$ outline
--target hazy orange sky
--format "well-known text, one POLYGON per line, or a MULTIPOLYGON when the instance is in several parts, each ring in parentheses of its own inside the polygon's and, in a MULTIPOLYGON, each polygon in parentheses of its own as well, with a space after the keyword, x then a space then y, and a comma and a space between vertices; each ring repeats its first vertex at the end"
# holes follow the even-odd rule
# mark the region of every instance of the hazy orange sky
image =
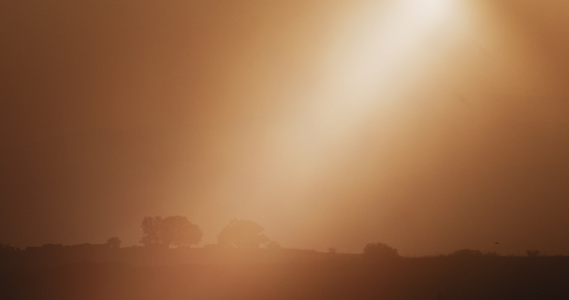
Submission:
POLYGON ((266 234, 285 247, 324 250, 334 246, 340 252, 361 252, 367 242, 385 242, 406 255, 438 254, 466 248, 520 255, 533 248, 549 254, 569 253, 569 4, 562 1, 421 0, 347 1, 314 0, 171 1, 127 0, 101 1, 34 1, 4 0, 0 10, 0 130, 2 141, 0 152, 0 242, 22 247, 50 243, 101 243, 111 236, 118 236, 126 246, 138 243, 141 236, 140 222, 145 215, 184 215, 203 229, 203 244, 214 243, 216 235, 231 218, 252 219, 265 227, 266 234))

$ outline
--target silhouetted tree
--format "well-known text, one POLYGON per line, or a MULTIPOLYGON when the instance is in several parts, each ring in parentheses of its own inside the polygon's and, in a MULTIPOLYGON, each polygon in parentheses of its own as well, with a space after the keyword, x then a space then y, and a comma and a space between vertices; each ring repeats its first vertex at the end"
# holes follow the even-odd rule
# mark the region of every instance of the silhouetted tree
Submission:
POLYGON ((179 247, 185 245, 194 245, 199 243, 203 236, 200 228, 197 225, 190 223, 186 217, 178 216, 171 216, 163 219, 159 225, 161 242, 167 246, 172 245, 179 247))
POLYGON ((107 240, 106 245, 113 248, 120 248, 121 242, 121 240, 117 237, 112 237, 107 240))
POLYGON ((182 216, 170 216, 165 218, 157 217, 145 217, 142 222, 141 226, 143 230, 143 236, 140 242, 146 246, 154 246, 159 245, 165 247, 172 245, 179 247, 185 245, 191 245, 198 244, 201 240, 203 236, 200 227, 189 222, 187 218, 182 216))
POLYGON ((147 216, 143 218, 141 226, 143 231, 143 236, 140 242, 145 246, 151 246, 160 244, 159 231, 158 225, 162 220, 160 216, 152 217, 147 216))
POLYGON ((398 258, 399 256, 398 250, 386 244, 382 243, 368 243, 364 248, 363 254, 365 258, 372 259, 389 259, 398 258))
POLYGON ((232 220, 217 236, 219 244, 239 248, 258 248, 260 244, 269 242, 269 239, 263 234, 264 228, 260 225, 252 221, 246 220, 232 220))

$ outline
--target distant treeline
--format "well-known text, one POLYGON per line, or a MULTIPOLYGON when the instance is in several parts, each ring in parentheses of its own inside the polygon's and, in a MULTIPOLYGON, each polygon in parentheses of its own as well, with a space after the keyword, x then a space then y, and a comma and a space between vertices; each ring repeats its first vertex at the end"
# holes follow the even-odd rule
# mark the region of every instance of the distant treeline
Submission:
MULTIPOLYGON (((360 254, 337 253, 332 249, 327 252, 320 252, 311 250, 288 249, 279 247, 259 248, 240 248, 225 244, 213 244, 202 247, 184 247, 172 248, 145 246, 119 247, 115 244, 108 242, 104 244, 83 244, 66 246, 58 244, 47 244, 40 247, 29 247, 21 249, 0 244, 0 268, 36 267, 55 266, 81 262, 103 263, 107 262, 137 265, 207 264, 262 263, 299 263, 333 261, 347 261, 368 263, 383 262, 395 262, 411 258, 400 257, 397 250, 383 243, 369 243, 360 254)), ((483 253, 477 250, 465 249, 445 255, 441 255, 431 258, 444 259, 455 261, 487 261, 500 258, 509 258, 499 256, 494 253, 483 253)), ((529 260, 555 258, 551 257, 531 255, 523 258, 529 260)))
MULTIPOLYGON (((340 254, 333 247, 326 253, 309 250, 284 249, 276 242, 267 237, 262 226, 250 220, 231 220, 217 236, 218 243, 198 247, 194 246, 200 243, 203 235, 200 228, 183 216, 155 217, 146 217, 141 221, 142 236, 140 242, 143 246, 121 247, 121 240, 117 237, 111 237, 103 244, 81 244, 75 245, 47 244, 40 247, 29 247, 21 249, 0 243, 0 267, 13 267, 54 266, 79 262, 116 262, 140 265, 149 264, 178 264, 182 263, 197 264, 220 263, 283 263, 337 260, 360 261, 393 261, 401 259, 398 250, 384 243, 379 242, 366 244, 361 254, 340 254)), ((484 253, 478 250, 463 249, 440 257, 477 260, 475 259, 498 257, 496 253, 484 253)), ((526 255, 533 258, 538 257, 540 253, 536 250, 529 250, 526 255)))
POLYGON ((218 234, 218 243, 195 248, 201 240, 202 234, 198 226, 189 222, 186 217, 168 217, 145 217, 142 222, 142 246, 122 247, 119 237, 111 237, 105 243, 72 245, 50 244, 22 249, 0 243, 0 299, 91 299, 95 300, 124 299, 264 299, 380 299, 384 300, 429 299, 569 299, 569 257, 540 256, 538 250, 529 251, 526 257, 506 257, 470 249, 462 249, 446 255, 426 257, 401 257, 396 249, 384 243, 368 243, 359 254, 337 253, 332 247, 326 252, 282 248, 264 234, 263 227, 253 221, 233 220, 218 234))

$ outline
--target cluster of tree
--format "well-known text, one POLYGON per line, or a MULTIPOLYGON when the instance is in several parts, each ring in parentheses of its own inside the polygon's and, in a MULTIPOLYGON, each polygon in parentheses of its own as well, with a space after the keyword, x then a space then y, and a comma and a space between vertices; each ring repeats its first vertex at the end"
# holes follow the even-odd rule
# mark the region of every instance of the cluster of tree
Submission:
MULTIPOLYGON (((196 245, 200 243, 203 236, 202 232, 198 225, 192 223, 184 216, 152 217, 147 216, 143 218, 141 226, 143 233, 142 239, 140 241, 143 245, 149 247, 158 246, 167 248, 171 246, 178 247, 196 245)), ((249 220, 231 220, 222 230, 217 237, 219 245, 228 247, 249 249, 258 248, 262 245, 272 248, 278 247, 277 242, 272 241, 263 233, 264 229, 261 225, 249 220)))
POLYGON ((143 232, 143 236, 140 242, 146 246, 156 246, 169 247, 173 245, 178 247, 186 245, 193 245, 198 244, 201 240, 203 235, 199 226, 191 223, 186 217, 178 216, 171 216, 164 218, 158 216, 156 217, 144 217, 141 225, 143 232))
MULTIPOLYGON (((164 248, 190 246, 200 244, 203 234, 199 226, 190 222, 187 217, 181 216, 155 217, 145 216, 142 221, 141 226, 143 235, 140 241, 145 247, 160 247, 164 248)), ((268 249, 281 249, 280 245, 266 236, 263 227, 257 223, 249 220, 243 220, 233 219, 225 226, 217 236, 218 243, 215 247, 247 249, 255 249, 263 246, 268 249)), ((386 260, 400 258, 398 250, 384 243, 368 243, 363 250, 363 257, 370 260, 386 260)), ((120 248, 121 240, 117 237, 111 237, 103 244, 86 244, 67 246, 51 244, 47 244, 40 247, 29 247, 25 250, 35 251, 39 249, 46 251, 62 248, 82 248, 87 249, 102 248, 120 248)), ((462 249, 449 254, 448 257, 465 258, 488 256, 498 256, 495 252, 485 253, 478 250, 462 249)), ((10 257, 21 250, 8 245, 0 244, 0 257, 10 257)), ((527 255, 533 258, 541 254, 539 250, 528 250, 527 255)), ((329 254, 336 254, 336 248, 330 248, 329 254)))

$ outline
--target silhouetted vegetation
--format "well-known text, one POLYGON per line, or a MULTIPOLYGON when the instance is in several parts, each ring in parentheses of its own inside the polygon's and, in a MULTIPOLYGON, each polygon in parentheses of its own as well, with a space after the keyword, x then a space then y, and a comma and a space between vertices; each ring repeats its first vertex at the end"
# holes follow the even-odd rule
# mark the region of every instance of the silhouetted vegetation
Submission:
POLYGON ((119 248, 120 248, 121 242, 122 241, 118 238, 116 237, 112 237, 108 239, 106 244, 110 247, 119 248))
POLYGON ((219 243, 202 247, 168 247, 197 243, 201 238, 201 230, 183 217, 145 217, 142 224, 146 246, 120 247, 121 241, 116 237, 109 238, 106 243, 72 245, 48 244, 23 250, 0 243, 0 299, 260 299, 457 299, 569 299, 569 257, 538 256, 538 251, 527 252, 529 257, 505 257, 470 249, 463 249, 442 256, 409 258, 400 256, 398 250, 384 243, 371 243, 366 245, 361 254, 338 253, 333 247, 326 252, 283 248, 267 238, 261 225, 251 221, 233 220, 218 234, 219 243))
POLYGON ((539 250, 527 250, 527 252, 526 252, 529 257, 535 257, 539 256, 540 252, 539 250))
POLYGON ((449 256, 454 257, 480 257, 484 255, 481 251, 477 250, 469 249, 461 249, 449 254, 449 256))
POLYGON ((145 217, 142 222, 141 226, 143 231, 143 236, 140 242, 146 246, 156 246, 169 247, 172 245, 179 247, 185 245, 197 245, 201 240, 203 235, 200 228, 197 225, 190 223, 186 217, 178 216, 171 216, 164 218, 158 217, 145 217))
POLYGON ((246 220, 232 220, 228 225, 224 227, 217 237, 220 245, 238 248, 257 248, 262 244, 267 243, 270 241, 268 237, 263 234, 264 228, 260 225, 252 221, 246 220))
POLYGON ((363 253, 365 258, 372 260, 376 260, 381 259, 388 260, 398 258, 399 256, 398 250, 386 244, 382 243, 370 243, 365 246, 363 253))

